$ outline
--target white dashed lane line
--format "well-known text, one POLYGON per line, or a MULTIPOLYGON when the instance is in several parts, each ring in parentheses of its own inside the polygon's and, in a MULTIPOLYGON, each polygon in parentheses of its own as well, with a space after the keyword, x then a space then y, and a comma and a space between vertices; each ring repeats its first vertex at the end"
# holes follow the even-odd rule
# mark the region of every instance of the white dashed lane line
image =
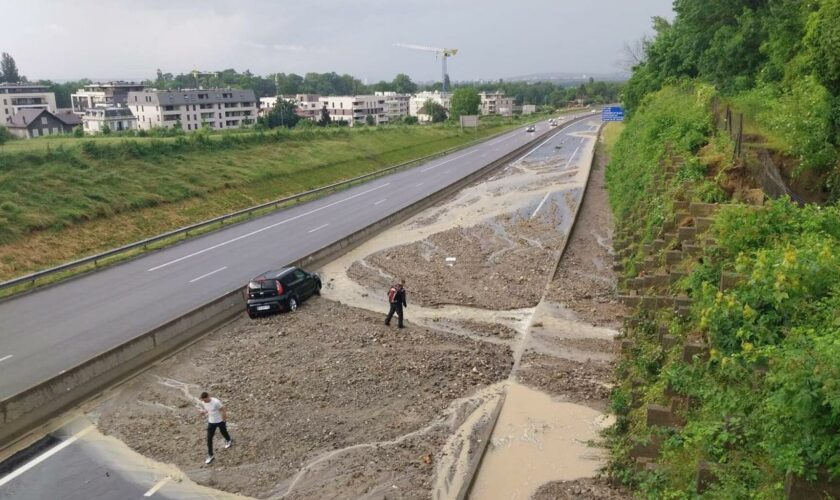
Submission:
POLYGON ((0 357, 0 362, 6 361, 7 360, 13 357, 13 355, 11 354, 9 355, 7 355, 1 358, 0 357))
POLYGON ((387 199, 382 199, 374 203, 374 205, 378 205, 386 201, 388 199, 386 198, 387 199))
POLYGON ((168 482, 171 478, 168 476, 162 479, 151 488, 145 493, 144 492, 144 497, 150 497, 153 495, 168 482))
POLYGON ((227 266, 224 266, 220 268, 190 280, 189 283, 193 283, 207 277, 227 269, 227 266))
POLYGON ((308 231, 309 233, 313 233, 328 226, 329 224, 330 223, 326 223, 322 225, 312 229, 308 231))
POLYGON ((52 448, 48 450, 6 476, 0 479, 0 488, 15 479, 62 450, 72 444, 87 433, 91 431, 94 427, 90 426, 84 429, 75 435, 71 437, 52 448))
POLYGON ((337 201, 311 210, 293 217, 283 220, 248 233, 192 253, 148 269, 149 272, 158 270, 171 265, 229 244, 284 224, 318 212, 350 200, 370 193, 386 187, 391 184, 389 182, 337 201))

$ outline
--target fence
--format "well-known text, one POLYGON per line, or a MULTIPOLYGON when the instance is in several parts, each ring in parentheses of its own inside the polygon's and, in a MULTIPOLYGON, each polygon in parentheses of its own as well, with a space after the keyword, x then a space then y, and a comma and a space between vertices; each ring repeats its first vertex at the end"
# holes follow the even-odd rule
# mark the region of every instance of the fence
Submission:
POLYGON ((759 183, 766 196, 775 199, 787 196, 802 206, 806 201, 790 189, 784 181, 780 171, 772 159, 770 152, 765 148, 756 146, 751 148, 755 153, 754 157, 747 157, 744 150, 744 113, 735 113, 729 104, 723 104, 716 98, 712 104, 714 122, 717 129, 725 131, 733 142, 733 163, 740 162, 747 168, 750 173, 759 183))

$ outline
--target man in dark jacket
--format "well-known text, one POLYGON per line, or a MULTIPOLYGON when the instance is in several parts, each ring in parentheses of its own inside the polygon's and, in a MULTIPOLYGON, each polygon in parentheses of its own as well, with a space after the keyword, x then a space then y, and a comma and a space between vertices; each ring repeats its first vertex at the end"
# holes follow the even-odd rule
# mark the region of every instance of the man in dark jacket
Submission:
POLYGON ((390 306, 388 314, 385 321, 385 325, 389 325, 394 313, 396 313, 398 318, 398 328, 404 328, 403 321, 403 308, 407 307, 405 286, 404 288, 405 280, 401 279, 399 283, 392 285, 388 293, 389 306, 390 306))

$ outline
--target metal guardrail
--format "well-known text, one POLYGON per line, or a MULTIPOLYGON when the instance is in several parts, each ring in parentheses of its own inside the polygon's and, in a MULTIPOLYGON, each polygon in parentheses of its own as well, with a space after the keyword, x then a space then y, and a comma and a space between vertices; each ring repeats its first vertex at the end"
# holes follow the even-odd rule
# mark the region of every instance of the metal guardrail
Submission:
MULTIPOLYGON (((428 155, 372 172, 283 198, 271 201, 183 227, 142 240, 40 271, 8 280, 0 283, 0 290, 29 282, 34 287, 37 279, 90 264, 97 265, 99 261, 135 249, 142 248, 146 249, 151 244, 181 235, 188 236, 191 231, 195 231, 216 224, 223 225, 226 221, 244 216, 253 216, 254 213, 271 207, 275 208, 316 195, 351 186, 355 183, 388 174, 413 164, 449 154, 511 132, 507 130, 485 137, 436 153, 428 155)), ((534 122, 524 122, 519 126, 526 126, 534 122)), ((572 120, 578 117, 574 114, 572 120)))

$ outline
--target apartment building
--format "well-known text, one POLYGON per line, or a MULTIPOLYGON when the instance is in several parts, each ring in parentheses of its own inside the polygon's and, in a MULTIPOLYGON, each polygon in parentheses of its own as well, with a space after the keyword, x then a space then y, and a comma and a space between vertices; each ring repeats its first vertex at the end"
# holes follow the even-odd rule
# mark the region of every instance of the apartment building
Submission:
POLYGON ((186 132, 198 130, 204 125, 214 129, 231 129, 253 124, 257 117, 258 103, 253 90, 229 89, 198 89, 166 90, 148 89, 128 93, 128 107, 137 119, 137 127, 143 131, 156 127, 171 128, 179 122, 186 132))
POLYGON ((320 106, 316 119, 320 117, 321 109, 326 108, 333 122, 338 122, 343 121, 352 126, 359 124, 365 124, 367 116, 372 116, 375 124, 381 124, 388 123, 389 119, 385 111, 386 99, 384 96, 372 95, 359 95, 355 96, 324 96, 319 98, 320 106))
POLYGON ((137 128, 137 119, 128 107, 118 105, 116 106, 100 106, 86 109, 82 118, 84 132, 90 134, 98 134, 107 126, 109 130, 116 132, 127 130, 133 130, 137 128))
POLYGON ((479 94, 481 98, 480 109, 482 115, 494 115, 510 116, 513 114, 514 102, 513 98, 506 97, 503 91, 486 92, 486 91, 479 94))
POLYGON ((431 116, 420 112, 427 101, 431 100, 431 101, 441 105, 448 111, 450 107, 451 94, 447 93, 443 93, 436 91, 432 92, 424 91, 411 96, 409 100, 409 115, 417 117, 419 122, 426 122, 431 121, 431 116))
POLYGON ((128 94, 131 92, 143 91, 146 86, 140 83, 120 81, 112 81, 114 82, 94 83, 86 86, 71 95, 71 99, 72 111, 80 115, 84 115, 87 109, 98 107, 113 107, 121 105, 123 106, 127 105, 128 99, 128 94))
POLYGON ((297 94, 293 96, 290 95, 260 98, 260 102, 259 113, 261 116, 269 112, 274 106, 279 98, 296 103, 296 114, 302 118, 317 119, 319 118, 322 105, 320 102, 320 95, 316 94, 297 94))
POLYGON ((409 116, 409 109, 411 96, 407 94, 402 94, 395 92, 375 92, 375 97, 383 97, 385 100, 384 107, 385 113, 389 120, 390 121, 404 117, 409 116))
POLYGON ((52 112, 56 112, 56 102, 54 93, 48 91, 48 87, 39 85, 2 83, 0 87, 0 124, 4 124, 10 121, 13 115, 24 109, 44 109, 52 112))

